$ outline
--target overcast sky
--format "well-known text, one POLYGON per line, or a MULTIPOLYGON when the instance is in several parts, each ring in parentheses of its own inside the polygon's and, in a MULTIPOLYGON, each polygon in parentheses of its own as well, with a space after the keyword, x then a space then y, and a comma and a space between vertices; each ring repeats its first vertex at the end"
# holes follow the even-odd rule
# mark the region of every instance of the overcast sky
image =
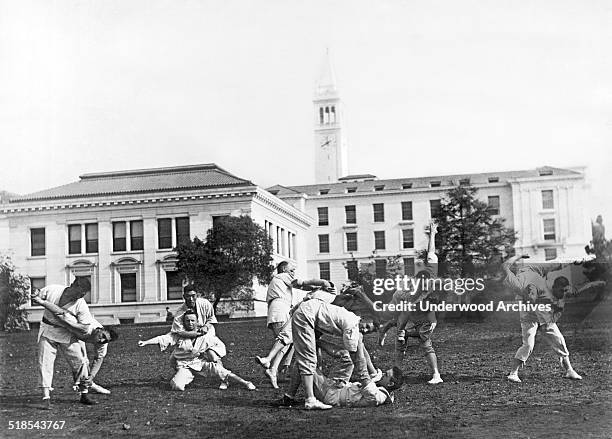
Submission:
POLYGON ((0 188, 22 194, 78 180, 80 173, 213 162, 264 187, 279 183, 287 185, 314 183, 313 92, 326 47, 330 47, 340 93, 346 106, 350 173, 372 173, 382 178, 534 168, 540 166, 586 166, 591 187, 591 217, 602 211, 612 221, 612 68, 612 3, 608 0, 471 1, 467 0, 412 1, 186 0, 106 0, 0 1, 0 188))

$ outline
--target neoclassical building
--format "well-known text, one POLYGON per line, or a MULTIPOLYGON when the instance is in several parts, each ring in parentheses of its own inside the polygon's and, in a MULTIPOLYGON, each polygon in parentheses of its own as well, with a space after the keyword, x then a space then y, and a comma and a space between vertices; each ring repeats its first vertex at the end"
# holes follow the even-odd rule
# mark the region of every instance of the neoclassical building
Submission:
POLYGON ((399 255, 403 260, 406 274, 413 274, 417 251, 426 248, 425 228, 447 190, 454 186, 468 184, 477 188, 480 199, 489 204, 492 213, 506 219, 505 224, 518 232, 517 251, 530 254, 534 261, 579 259, 584 256, 584 246, 590 241, 590 221, 586 214, 585 203, 588 193, 584 169, 563 169, 546 166, 537 169, 471 174, 443 175, 419 178, 379 179, 373 175, 348 175, 347 162, 348 146, 346 140, 345 116, 333 69, 328 56, 316 85, 313 102, 314 112, 315 184, 294 186, 279 184, 267 190, 315 219, 314 226, 308 230, 308 276, 320 277, 339 282, 348 278, 348 271, 355 270, 360 263, 374 261, 380 275, 384 274, 386 257, 399 255))
MULTIPOLYGON (((19 270, 28 275, 34 288, 39 288, 47 284, 68 284, 77 276, 88 276, 92 285, 91 293, 86 298, 95 317, 103 323, 162 321, 166 314, 165 307, 175 308, 182 300, 182 284, 176 270, 176 255, 172 250, 177 244, 198 236, 203 239, 218 218, 230 215, 248 215, 268 231, 274 242, 274 260, 289 259, 304 267, 306 258, 306 232, 312 221, 304 212, 285 203, 248 180, 240 178, 213 164, 102 173, 82 175, 79 181, 28 195, 12 197, 9 202, 0 205, 0 248, 9 252, 19 270)), ((256 285, 255 310, 248 315, 266 315, 265 288, 256 285)), ((29 317, 34 321, 41 319, 42 309, 33 306, 29 317)))

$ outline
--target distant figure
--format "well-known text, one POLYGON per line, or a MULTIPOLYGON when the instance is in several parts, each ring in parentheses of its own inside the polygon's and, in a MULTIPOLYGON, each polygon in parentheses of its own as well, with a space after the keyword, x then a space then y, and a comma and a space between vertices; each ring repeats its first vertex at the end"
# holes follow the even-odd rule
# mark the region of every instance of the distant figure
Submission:
POLYGON ((598 215, 596 219, 595 223, 592 223, 592 232, 593 244, 598 245, 595 243, 601 242, 605 242, 605 227, 603 224, 603 220, 602 215, 598 215))
POLYGON ((166 307, 166 314, 167 312, 166 319, 166 323, 172 323, 174 319, 174 316, 172 312, 170 311, 169 307, 166 307))

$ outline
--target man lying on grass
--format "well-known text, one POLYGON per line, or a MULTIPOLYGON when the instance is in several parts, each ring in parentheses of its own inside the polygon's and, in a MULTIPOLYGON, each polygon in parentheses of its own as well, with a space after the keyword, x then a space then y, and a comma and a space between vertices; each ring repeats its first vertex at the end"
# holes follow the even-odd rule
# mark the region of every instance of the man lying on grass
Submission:
MULTIPOLYGON (((349 352, 336 344, 321 338, 317 339, 317 348, 325 352, 338 361, 326 377, 321 368, 318 364, 313 375, 313 384, 314 396, 320 401, 330 406, 339 407, 345 406, 350 407, 356 407, 377 406, 394 402, 393 390, 400 388, 403 383, 403 375, 401 369, 394 367, 383 373, 374 392, 365 391, 364 387, 359 382, 349 382, 354 368, 349 352)), ((301 382, 300 371, 294 367, 289 388, 279 403, 280 406, 291 406, 298 405, 295 397, 301 382)))
POLYGON ((242 385, 249 390, 257 390, 252 382, 244 380, 224 367, 221 361, 222 357, 226 355, 226 349, 224 344, 215 334, 213 325, 205 332, 198 328, 198 316, 192 309, 188 309, 182 316, 182 323, 187 333, 196 333, 194 338, 182 337, 172 332, 143 341, 137 342, 140 347, 157 343, 162 351, 171 346, 175 346, 172 356, 175 365, 176 373, 170 383, 173 390, 183 391, 188 384, 192 382, 195 374, 206 377, 215 376, 222 381, 221 389, 227 389, 227 381, 231 380, 242 385))

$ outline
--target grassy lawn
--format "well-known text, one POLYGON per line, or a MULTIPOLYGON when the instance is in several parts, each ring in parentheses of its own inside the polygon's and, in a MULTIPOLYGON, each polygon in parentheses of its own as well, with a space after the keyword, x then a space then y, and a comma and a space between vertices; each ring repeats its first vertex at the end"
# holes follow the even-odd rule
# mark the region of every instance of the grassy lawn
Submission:
MULTIPOLYGON (((323 412, 310 412, 297 408, 276 408, 271 404, 283 394, 271 388, 252 358, 267 351, 273 342, 264 320, 219 323, 217 333, 229 348, 224 366, 258 385, 254 393, 233 385, 226 391, 218 390, 218 380, 198 378, 183 392, 171 391, 168 382, 173 374, 167 355, 154 346, 139 348, 136 341, 167 332, 167 326, 121 326, 121 339, 109 347, 109 354, 96 381, 113 391, 111 395, 91 395, 99 403, 91 408, 77 404, 78 395, 71 389, 70 371, 60 354, 56 362, 52 411, 42 410, 37 380, 36 331, 0 335, 0 437, 105 437, 109 436, 179 438, 238 437, 286 438, 305 437, 353 438, 366 437, 480 437, 484 438, 611 437, 612 341, 611 305, 609 299, 592 311, 586 319, 561 321, 560 327, 565 336, 574 366, 584 379, 578 382, 563 379, 558 361, 543 342, 538 342, 532 356, 521 373, 523 384, 510 384, 505 379, 509 364, 520 343, 520 329, 517 314, 494 314, 481 323, 445 320, 433 333, 444 384, 427 386, 428 373, 423 355, 416 344, 408 353, 402 367, 407 375, 407 382, 396 394, 396 404, 369 409, 337 408, 323 412), (9 421, 65 421, 62 430, 9 430, 9 421)), ((365 340, 375 364, 382 368, 391 365, 393 354, 392 342, 381 348, 376 345, 376 335, 368 335, 365 340)), ((393 340, 393 330, 388 339, 393 340)))

